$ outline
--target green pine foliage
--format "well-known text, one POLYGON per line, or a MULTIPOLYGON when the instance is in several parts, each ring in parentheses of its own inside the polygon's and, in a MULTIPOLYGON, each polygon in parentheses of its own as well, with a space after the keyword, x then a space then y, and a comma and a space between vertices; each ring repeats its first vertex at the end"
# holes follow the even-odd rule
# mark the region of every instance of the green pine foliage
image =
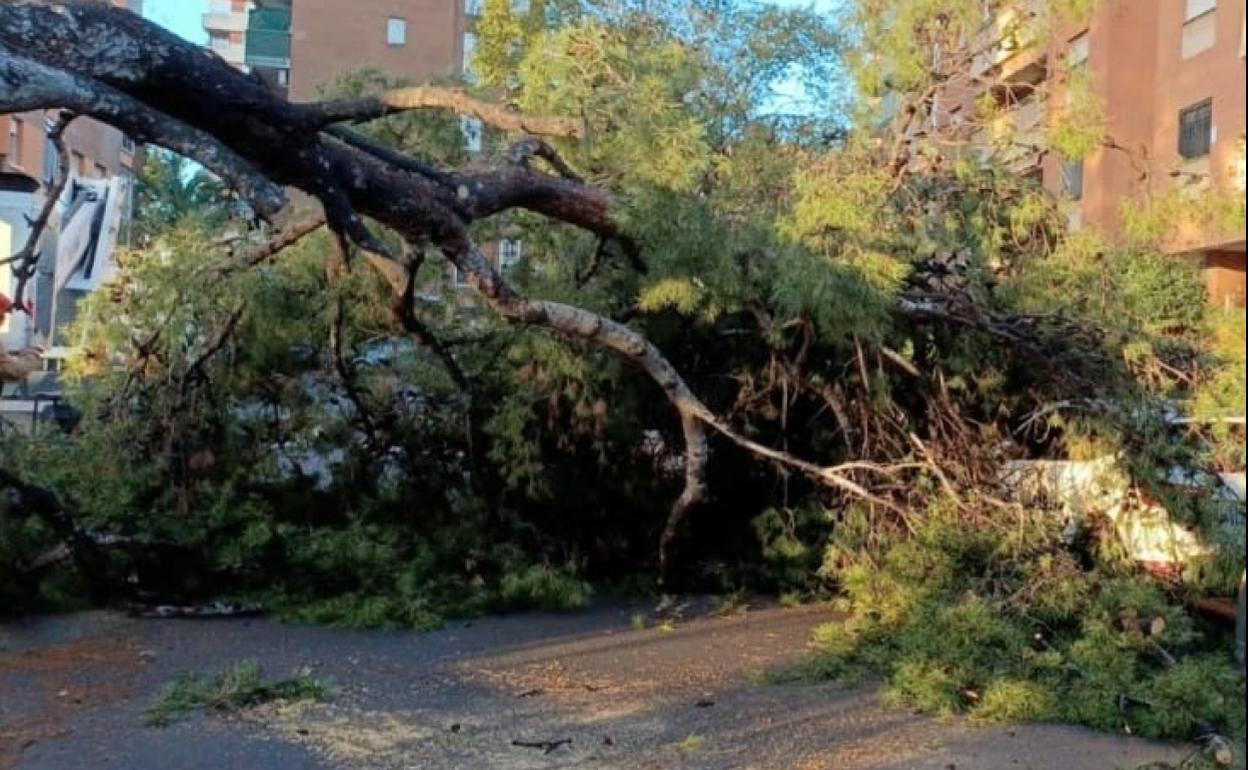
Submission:
POLYGON ((224 711, 237 711, 276 701, 327 700, 332 694, 332 686, 327 682, 314 677, 309 670, 301 670, 292 678, 277 680, 265 680, 261 666, 254 661, 245 661, 227 668, 215 676, 205 677, 193 674, 182 676, 168 686, 159 698, 144 711, 144 720, 147 725, 153 727, 166 727, 179 718, 201 710, 224 711))
POLYGON ((1045 720, 1061 721, 1161 738, 1187 739, 1212 726, 1243 741, 1245 684, 1230 659, 1230 641, 1225 631, 1195 622, 1182 607, 1181 598, 1119 560, 1066 543, 1058 518, 1043 510, 1019 511, 986 507, 973 515, 943 506, 915 519, 917 530, 912 537, 880 531, 861 519, 836 533, 825 557, 824 572, 841 586, 846 619, 820 628, 813 637, 817 656, 794 673, 800 677, 855 678, 868 671, 883 674, 886 703, 942 715, 966 714, 983 721, 1045 720))

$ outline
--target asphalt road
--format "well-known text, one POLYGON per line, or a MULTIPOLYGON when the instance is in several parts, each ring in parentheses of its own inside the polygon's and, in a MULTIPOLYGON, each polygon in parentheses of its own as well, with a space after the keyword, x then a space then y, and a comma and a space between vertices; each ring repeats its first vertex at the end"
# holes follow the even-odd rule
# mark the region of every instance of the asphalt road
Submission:
POLYGON ((757 675, 800 657, 813 627, 834 617, 823 608, 753 610, 722 618, 705 613, 671 627, 633 628, 637 607, 618 605, 573 615, 523 614, 453 624, 436 632, 356 632, 284 625, 266 620, 140 620, 105 611, 0 624, 0 770, 542 770, 555 767, 600 770, 1113 770, 1155 761, 1178 762, 1190 749, 1042 724, 984 728, 883 709, 872 686, 850 690, 833 685, 765 685, 757 675), (198 714, 162 729, 143 726, 142 713, 168 682, 186 672, 209 674, 246 659, 258 661, 271 676, 285 676, 305 666, 334 682, 337 694, 329 703, 271 704, 240 715, 198 714))

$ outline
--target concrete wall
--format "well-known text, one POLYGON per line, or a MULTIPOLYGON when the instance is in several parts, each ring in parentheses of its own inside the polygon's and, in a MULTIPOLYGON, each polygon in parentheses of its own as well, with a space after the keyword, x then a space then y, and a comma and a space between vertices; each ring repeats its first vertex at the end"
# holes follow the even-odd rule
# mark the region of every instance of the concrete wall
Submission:
POLYGON ((463 54, 463 33, 467 27, 463 0, 353 0, 349 4, 338 0, 293 0, 290 98, 296 101, 317 99, 319 88, 341 74, 369 65, 420 82, 458 72, 463 54), (407 37, 405 46, 387 45, 387 23, 390 18, 406 19, 407 37))

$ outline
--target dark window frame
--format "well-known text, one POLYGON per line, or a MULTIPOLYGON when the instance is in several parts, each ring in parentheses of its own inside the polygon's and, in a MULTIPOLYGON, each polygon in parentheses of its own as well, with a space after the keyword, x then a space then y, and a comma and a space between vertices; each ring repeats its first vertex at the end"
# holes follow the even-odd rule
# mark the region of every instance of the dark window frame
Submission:
POLYGON ((1213 98, 1208 98, 1181 109, 1178 118, 1178 152, 1180 157, 1186 160, 1196 159, 1208 156, 1212 152, 1213 138, 1213 98))
POLYGON ((9 135, 7 139, 8 145, 7 159, 9 164, 18 168, 25 168, 23 163, 25 132, 25 125, 23 120, 15 115, 10 117, 9 135))

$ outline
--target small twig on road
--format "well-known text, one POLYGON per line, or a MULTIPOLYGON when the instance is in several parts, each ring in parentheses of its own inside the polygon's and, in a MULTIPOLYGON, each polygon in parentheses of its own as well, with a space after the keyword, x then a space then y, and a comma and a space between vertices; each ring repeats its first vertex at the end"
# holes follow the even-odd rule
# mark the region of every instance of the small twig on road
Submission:
POLYGON ((571 746, 573 740, 569 738, 562 739, 545 741, 533 741, 513 740, 511 745, 516 747, 538 749, 542 750, 543 754, 548 755, 565 745, 571 746))

